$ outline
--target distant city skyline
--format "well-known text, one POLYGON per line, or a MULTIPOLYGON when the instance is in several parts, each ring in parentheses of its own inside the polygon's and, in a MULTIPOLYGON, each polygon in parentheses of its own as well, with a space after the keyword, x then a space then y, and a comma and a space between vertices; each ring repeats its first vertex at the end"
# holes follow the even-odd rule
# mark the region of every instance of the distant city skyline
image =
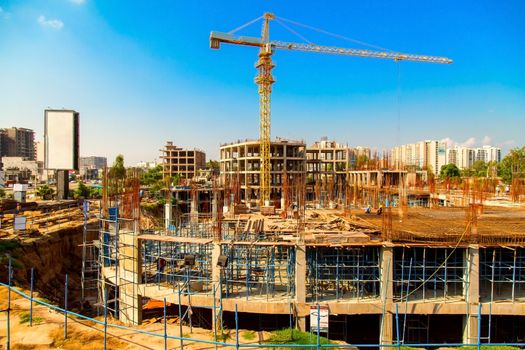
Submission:
MULTIPOLYGON (((415 3, 411 1, 362 3, 332 2, 330 7, 323 3, 285 2, 271 0, 259 3, 236 1, 229 3, 173 2, 169 1, 139 2, 132 7, 125 1, 65 0, 41 0, 0 2, 0 72, 2 79, 0 86, 0 126, 34 129, 36 141, 43 141, 43 115, 46 108, 71 108, 80 112, 80 155, 106 156, 110 165, 118 153, 123 154, 128 165, 160 158, 160 148, 169 140, 184 148, 202 148, 210 159, 218 159, 220 144, 248 138, 258 139, 259 109, 257 88, 253 81, 257 51, 253 48, 225 46, 218 51, 209 49, 208 37, 211 30, 228 32, 268 11, 295 21, 401 52, 446 56, 455 61, 450 65, 387 61, 291 52, 276 52, 275 83, 272 96, 272 137, 303 139, 309 145, 324 136, 351 146, 366 146, 379 151, 424 139, 443 140, 449 144, 479 147, 488 144, 501 147, 503 157, 509 149, 525 145, 525 68, 521 62, 525 54, 525 30, 521 16, 525 11, 525 3, 517 0, 502 3, 467 1, 463 2, 415 3)), ((322 34, 296 25, 294 30, 315 43, 345 47, 371 48, 322 34)), ((274 22, 270 34, 272 38, 298 42, 304 41, 274 22)), ((260 34, 260 23, 241 29, 238 34, 255 36, 260 34)))

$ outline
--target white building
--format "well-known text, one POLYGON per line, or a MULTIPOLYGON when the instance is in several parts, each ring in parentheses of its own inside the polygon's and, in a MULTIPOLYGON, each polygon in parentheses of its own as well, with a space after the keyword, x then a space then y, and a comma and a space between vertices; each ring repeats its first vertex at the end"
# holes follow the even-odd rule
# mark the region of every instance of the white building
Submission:
POLYGON ((153 169, 159 165, 161 164, 156 161, 156 160, 152 161, 141 161, 136 164, 136 167, 139 168, 147 170, 148 169, 153 169))
POLYGON ((458 168, 463 169, 467 169, 471 168, 476 160, 476 153, 474 149, 466 147, 465 147, 460 146, 456 147, 456 162, 454 163, 458 168))
POLYGON ((482 161, 486 163, 491 162, 501 162, 501 148, 486 145, 481 148, 472 148, 461 146, 457 146, 447 151, 447 163, 455 164, 458 168, 463 169, 468 169, 472 167, 476 161, 482 161))
POLYGON ((414 166, 417 168, 424 170, 428 168, 431 171, 438 174, 442 166, 447 164, 447 147, 445 142, 433 140, 426 140, 411 144, 407 144, 395 147, 392 149, 391 156, 393 166, 397 169, 402 169, 407 166, 414 166))
POLYGON ((488 145, 486 145, 481 148, 477 148, 473 151, 475 151, 475 155, 476 161, 481 160, 487 163, 490 162, 495 162, 499 163, 501 160, 501 148, 495 147, 488 145))

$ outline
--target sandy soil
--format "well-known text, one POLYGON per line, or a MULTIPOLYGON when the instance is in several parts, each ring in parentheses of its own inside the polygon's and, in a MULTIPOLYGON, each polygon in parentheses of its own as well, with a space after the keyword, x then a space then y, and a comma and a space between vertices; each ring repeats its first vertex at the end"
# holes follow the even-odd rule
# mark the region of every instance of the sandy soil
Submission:
MULTIPOLYGON (((30 302, 12 291, 11 299, 10 334, 12 350, 39 349, 103 349, 103 326, 94 323, 73 318, 68 318, 68 339, 64 341, 64 315, 35 303, 33 309, 33 324, 31 328, 28 322, 22 321, 28 317, 30 302)), ((163 349, 164 343, 163 338, 146 335, 134 331, 112 328, 108 328, 108 349, 163 349)), ((193 333, 189 334, 191 328, 184 326, 182 332, 184 336, 205 340, 213 340, 213 335, 210 330, 193 327, 193 333)), ((0 317, 0 349, 6 349, 6 312, 1 312, 0 317)), ((137 327, 137 329, 163 334, 163 325, 158 322, 137 327)), ((215 345, 184 341, 184 349, 215 349, 215 345)), ((0 310, 5 310, 7 306, 7 288, 0 286, 0 310)), ((167 331, 169 335, 179 336, 179 325, 175 323, 167 325, 167 331)), ((246 344, 258 342, 259 337, 256 333, 254 339, 249 341, 244 339, 243 335, 250 331, 240 330, 239 341, 246 344)), ((175 349, 180 348, 180 340, 168 340, 168 349, 175 349)), ((227 342, 234 342, 236 337, 232 331, 227 342)), ((119 324, 118 320, 109 319, 109 322, 119 324)), ((269 334, 263 333, 263 338, 269 334)))

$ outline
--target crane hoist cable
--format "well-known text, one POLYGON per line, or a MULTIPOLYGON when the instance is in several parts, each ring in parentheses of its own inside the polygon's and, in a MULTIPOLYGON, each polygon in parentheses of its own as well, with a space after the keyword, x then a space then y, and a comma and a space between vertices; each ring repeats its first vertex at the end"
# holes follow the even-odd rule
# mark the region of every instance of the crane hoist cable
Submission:
POLYGON ((312 42, 299 33, 288 26, 283 22, 276 17, 275 20, 275 21, 293 34, 295 35, 306 42, 310 44, 312 44, 312 42))
POLYGON ((327 31, 323 29, 304 24, 294 21, 281 17, 277 17, 281 20, 293 24, 327 35, 350 42, 359 44, 373 48, 386 51, 394 51, 390 49, 389 49, 376 45, 368 43, 341 35, 327 31))
POLYGON ((260 16, 256 18, 255 19, 248 22, 228 32, 228 34, 233 34, 238 31, 264 18, 264 16, 260 16))

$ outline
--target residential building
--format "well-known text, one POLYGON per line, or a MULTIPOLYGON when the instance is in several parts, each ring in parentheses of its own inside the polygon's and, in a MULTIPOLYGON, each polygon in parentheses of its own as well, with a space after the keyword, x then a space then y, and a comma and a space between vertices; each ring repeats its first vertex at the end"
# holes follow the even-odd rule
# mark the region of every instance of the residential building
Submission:
POLYGON ((460 147, 456 147, 456 166, 461 169, 468 169, 472 167, 476 159, 476 153, 474 149, 466 147, 458 146, 460 147))
POLYGON ((79 174, 81 178, 86 179, 94 179, 98 178, 101 170, 107 167, 107 158, 99 156, 91 156, 87 157, 79 157, 79 174))
POLYGON ((501 148, 486 145, 480 148, 472 148, 461 146, 457 146, 451 149, 447 150, 447 163, 455 164, 458 168, 463 169, 468 169, 472 167, 476 161, 482 161, 486 163, 491 162, 501 162, 501 148))
POLYGON ((486 163, 490 162, 494 162, 499 163, 501 160, 501 148, 488 145, 485 145, 481 148, 477 148, 473 151, 475 151, 475 159, 476 161, 480 160, 486 162, 486 163))
POLYGON ((393 148, 391 152, 391 158, 393 169, 404 169, 407 167, 414 167, 420 170, 429 170, 437 175, 443 165, 447 164, 447 150, 446 143, 435 140, 425 140, 410 144, 401 145, 393 148))
POLYGON ((141 161, 136 164, 136 167, 139 168, 146 170, 148 169, 152 169, 156 167, 160 164, 155 160, 153 161, 141 161))
POLYGON ((21 157, 30 160, 35 160, 36 155, 35 150, 34 135, 34 131, 30 129, 13 127, 9 128, 0 129, 1 139, 1 144, 0 148, 1 150, 0 157, 21 157))
POLYGON ((43 173, 43 163, 38 161, 25 158, 21 157, 2 157, 3 164, 6 176, 6 181, 23 182, 39 183, 42 179, 43 173))
POLYGON ((425 141, 426 163, 424 167, 435 174, 439 174, 441 167, 447 164, 446 153, 447 146, 445 142, 439 141, 425 141))
POLYGON ((163 177, 173 177, 178 175, 183 179, 191 180, 197 173, 199 169, 204 169, 206 166, 206 155, 204 151, 196 149, 184 149, 175 145, 171 141, 167 141, 165 149, 161 150, 162 154, 161 159, 162 159, 163 173, 163 177))

